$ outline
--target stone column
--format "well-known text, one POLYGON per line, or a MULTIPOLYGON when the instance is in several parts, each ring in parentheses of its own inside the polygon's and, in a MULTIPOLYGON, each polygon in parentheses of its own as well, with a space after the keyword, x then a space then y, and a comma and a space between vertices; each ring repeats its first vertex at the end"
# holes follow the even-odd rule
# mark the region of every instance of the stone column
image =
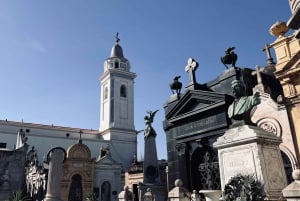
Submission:
POLYGON ((66 153, 64 149, 60 147, 57 147, 50 150, 47 155, 47 160, 49 164, 48 180, 47 185, 47 193, 45 199, 45 201, 62 201, 60 197, 61 191, 62 168, 63 162, 66 156, 66 153))

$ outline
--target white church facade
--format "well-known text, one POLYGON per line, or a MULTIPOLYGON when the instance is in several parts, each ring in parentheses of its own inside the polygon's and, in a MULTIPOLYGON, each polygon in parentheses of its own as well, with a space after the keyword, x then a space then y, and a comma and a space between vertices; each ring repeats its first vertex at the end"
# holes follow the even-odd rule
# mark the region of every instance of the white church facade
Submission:
MULTIPOLYGON (((136 74, 130 71, 130 62, 124 57, 122 48, 119 44, 119 39, 117 34, 116 42, 112 48, 110 56, 104 62, 104 71, 100 78, 100 86, 101 90, 100 103, 100 125, 99 130, 66 127, 53 125, 45 125, 34 123, 19 122, 4 120, 0 120, 0 149, 5 150, 13 149, 16 146, 17 134, 24 134, 27 138, 27 144, 37 150, 38 158, 40 164, 51 148, 56 147, 62 147, 71 155, 72 160, 78 162, 69 162, 73 168, 79 167, 78 171, 73 174, 80 174, 80 165, 78 161, 81 157, 79 152, 77 155, 74 145, 80 150, 83 147, 88 147, 84 149, 88 160, 94 160, 94 170, 88 173, 94 175, 93 183, 98 187, 100 196, 105 196, 100 190, 107 191, 103 186, 109 186, 109 192, 104 192, 111 195, 116 192, 120 192, 123 187, 124 183, 121 178, 124 172, 128 169, 137 153, 137 136, 134 125, 134 81, 136 74), (106 151, 106 155, 102 153, 104 148, 106 151), (68 151, 71 149, 75 151, 68 151)), ((3 174, 0 169, 0 176, 3 174)), ((82 200, 86 199, 83 196, 82 200)))

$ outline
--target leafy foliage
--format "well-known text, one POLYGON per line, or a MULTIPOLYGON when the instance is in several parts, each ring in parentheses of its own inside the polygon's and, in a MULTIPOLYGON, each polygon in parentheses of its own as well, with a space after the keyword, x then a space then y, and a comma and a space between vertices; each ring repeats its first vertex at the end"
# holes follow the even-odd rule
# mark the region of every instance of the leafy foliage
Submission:
POLYGON ((225 186, 224 193, 225 195, 224 200, 227 201, 263 201, 265 197, 262 193, 263 191, 263 187, 259 181, 256 181, 255 177, 252 175, 240 175, 241 174, 231 178, 229 181, 225 186))
POLYGON ((89 193, 86 198, 86 201, 96 201, 97 197, 96 199, 96 194, 94 193, 89 193))
POLYGON ((20 190, 17 190, 19 191, 14 192, 10 198, 9 201, 32 201, 30 200, 32 199, 27 196, 22 194, 24 193, 20 190))

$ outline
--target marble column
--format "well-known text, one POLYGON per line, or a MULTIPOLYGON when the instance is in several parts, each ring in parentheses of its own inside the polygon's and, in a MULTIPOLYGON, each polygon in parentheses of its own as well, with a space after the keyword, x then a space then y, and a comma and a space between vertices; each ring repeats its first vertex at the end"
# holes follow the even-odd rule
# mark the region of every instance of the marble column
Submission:
POLYGON ((66 153, 64 149, 59 147, 57 147, 50 150, 47 155, 47 159, 49 163, 48 181, 47 184, 47 193, 45 199, 45 201, 62 201, 60 197, 61 191, 60 193, 61 188, 62 170, 62 168, 63 162, 66 156, 66 153))

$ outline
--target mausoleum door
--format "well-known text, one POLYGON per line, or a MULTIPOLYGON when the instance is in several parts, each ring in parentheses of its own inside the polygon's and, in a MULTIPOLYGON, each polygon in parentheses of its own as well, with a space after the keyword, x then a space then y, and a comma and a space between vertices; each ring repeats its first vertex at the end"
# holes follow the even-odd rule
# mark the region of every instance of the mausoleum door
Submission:
POLYGON ((75 174, 72 178, 72 181, 69 193, 68 201, 83 201, 82 194, 82 178, 79 174, 75 174))
POLYGON ((110 201, 110 200, 111 184, 107 181, 105 181, 101 186, 101 201, 110 201))
POLYGON ((196 148, 191 157, 191 166, 190 164, 191 170, 191 190, 203 190, 208 189, 217 190, 221 189, 220 181, 219 168, 217 151, 213 150, 210 146, 205 146, 201 148, 196 148))

